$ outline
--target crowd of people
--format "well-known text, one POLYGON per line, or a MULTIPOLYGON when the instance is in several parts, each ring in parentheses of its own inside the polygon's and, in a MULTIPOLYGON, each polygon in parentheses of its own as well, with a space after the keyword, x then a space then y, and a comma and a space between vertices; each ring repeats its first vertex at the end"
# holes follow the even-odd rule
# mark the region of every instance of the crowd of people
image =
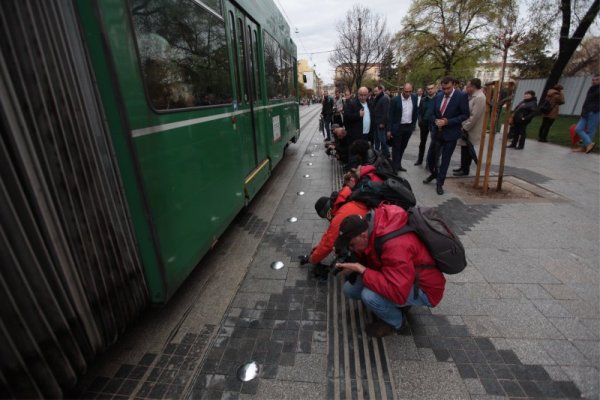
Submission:
MULTIPOLYGON (((443 84, 430 84, 415 91, 410 83, 406 83, 399 93, 392 93, 380 84, 371 90, 362 86, 354 96, 347 90, 343 95, 338 89, 333 97, 325 90, 322 101, 322 115, 326 140, 329 147, 337 147, 337 137, 331 135, 332 125, 345 128, 346 143, 341 145, 347 149, 354 140, 367 139, 382 156, 389 158, 397 171, 406 172, 401 160, 414 130, 418 128, 420 139, 416 165, 421 165, 425 160, 428 170, 436 169, 427 162, 426 150, 428 138, 431 138, 428 154, 432 156, 432 145, 437 151, 433 155, 443 159, 435 173, 442 187, 444 178, 444 154, 451 157, 450 138, 458 137, 457 145, 461 147, 461 167, 453 171, 458 176, 469 175, 472 162, 468 145, 478 146, 481 135, 486 107, 485 89, 478 78, 470 79, 462 88, 453 78, 452 88, 446 85, 450 93, 457 92, 457 96, 451 101, 453 94, 446 94, 449 98, 451 121, 439 113, 442 99, 438 102, 436 112, 433 101, 442 98, 443 84), (463 106, 462 122, 456 121, 456 106, 461 101, 463 106), (445 128, 436 121, 442 119, 451 123, 445 128), (465 96, 468 104, 468 116, 464 109, 465 96), (441 141, 436 139, 442 135, 445 139, 441 141)), ((533 90, 525 91, 523 98, 515 107, 508 121, 510 143, 507 148, 522 150, 525 145, 528 124, 538 115, 542 118, 538 134, 538 142, 547 142, 550 130, 559 113, 560 108, 565 102, 564 87, 556 83, 546 94, 538 107, 538 100, 533 90)), ((580 119, 574 129, 581 143, 574 151, 589 153, 595 148, 594 138, 599 122, 600 75, 595 75, 583 105, 580 119)), ((502 89, 497 110, 499 119, 502 110, 511 98, 502 89)), ((498 121, 496 128, 499 133, 502 123, 498 121)), ((347 154, 343 156, 338 152, 338 157, 347 158, 347 154)))
MULTIPOLYGON (((413 211, 384 201, 375 206, 367 205, 354 197, 354 189, 363 182, 380 182, 387 177, 406 171, 401 162, 414 128, 419 128, 420 140, 416 166, 425 162, 430 174, 422 183, 436 182, 436 192, 441 196, 451 157, 457 145, 461 147, 459 167, 452 172, 459 177, 469 175, 473 157, 472 147, 480 141, 486 110, 486 98, 479 78, 470 79, 461 91, 452 77, 444 77, 439 85, 431 84, 413 94, 413 85, 406 83, 399 94, 392 96, 381 84, 371 91, 365 87, 359 87, 356 97, 336 91, 334 98, 325 92, 322 102, 322 114, 327 151, 338 158, 346 170, 342 189, 316 201, 315 211, 330 222, 324 234, 309 255, 301 256, 301 263, 319 266, 333 252, 336 256, 333 266, 347 276, 342 290, 347 297, 362 301, 374 318, 365 328, 369 336, 380 337, 396 333, 405 323, 408 309, 413 306, 435 307, 442 299, 446 282, 439 257, 419 232, 408 225, 413 211), (428 137, 429 148, 425 156, 428 137)), ((547 94, 539 111, 534 91, 525 91, 523 99, 515 108, 510 121, 513 139, 508 148, 523 149, 527 126, 535 115, 542 114, 543 120, 538 139, 545 143, 550 128, 564 99, 561 85, 556 85, 547 94)), ((577 129, 582 139, 581 151, 590 152, 595 145, 589 136, 597 127, 600 76, 594 76, 594 82, 587 95, 577 129)))

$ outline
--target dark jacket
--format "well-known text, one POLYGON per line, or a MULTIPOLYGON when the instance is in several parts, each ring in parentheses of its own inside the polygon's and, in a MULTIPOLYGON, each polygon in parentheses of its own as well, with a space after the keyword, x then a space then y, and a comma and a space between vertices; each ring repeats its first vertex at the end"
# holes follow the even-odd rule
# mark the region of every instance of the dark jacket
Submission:
POLYGON ((376 209, 373 229, 369 233, 368 246, 362 254, 357 254, 359 259, 367 268, 362 276, 363 282, 366 287, 397 304, 405 304, 415 281, 417 273, 419 277, 419 286, 426 294, 430 302, 434 307, 441 301, 444 291, 446 281, 441 271, 435 268, 414 269, 418 265, 435 265, 435 261, 421 240, 413 233, 408 233, 385 241, 382 247, 381 255, 377 254, 374 244, 375 239, 395 230, 401 229, 408 222, 408 214, 402 208, 392 205, 382 205, 376 209))
MULTIPOLYGON (((389 130, 394 134, 398 132, 401 123, 402 117, 402 96, 398 95, 393 98, 390 103, 389 114, 389 130)), ((411 119, 412 128, 413 130, 417 120, 418 113, 417 106, 417 97, 414 93, 411 96, 413 107, 411 119)))
POLYGON ((346 102, 344 106, 344 113, 343 115, 344 125, 346 129, 348 138, 349 138, 348 142, 350 143, 357 139, 361 139, 363 134, 363 117, 360 116, 360 111, 364 108, 356 96, 350 102, 346 102))
POLYGON ((438 132, 438 128, 434 123, 436 118, 437 119, 447 118, 448 124, 442 128, 442 137, 444 141, 450 141, 457 140, 462 137, 462 122, 469 118, 470 112, 467 94, 455 89, 447 105, 443 116, 440 110, 444 95, 443 91, 434 97, 433 112, 430 122, 430 132, 438 132))
POLYGON ((530 99, 521 101, 517 106, 513 114, 513 123, 516 125, 526 125, 530 123, 532 119, 536 116, 537 112, 537 100, 535 96, 530 99))
POLYGON ((387 129, 388 123, 388 115, 390 103, 390 99, 384 92, 380 92, 378 96, 374 99, 371 117, 372 124, 374 128, 378 128, 380 124, 384 125, 383 129, 387 129))
POLYGON ((322 114, 326 116, 328 115, 332 115, 333 113, 334 101, 332 97, 330 96, 324 96, 323 100, 322 109, 322 114))
POLYGON ((419 124, 425 124, 429 125, 433 112, 434 97, 423 96, 420 103, 418 112, 419 118, 419 124))
POLYGON ((586 117, 591 112, 600 112, 600 84, 596 84, 591 86, 588 91, 582 108, 581 116, 586 117))

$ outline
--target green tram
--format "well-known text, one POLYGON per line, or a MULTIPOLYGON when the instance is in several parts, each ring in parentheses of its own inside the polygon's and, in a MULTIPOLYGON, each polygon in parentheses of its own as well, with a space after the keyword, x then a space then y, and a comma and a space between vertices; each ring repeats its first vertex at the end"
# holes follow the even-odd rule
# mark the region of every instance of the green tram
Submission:
POLYGON ((285 147, 299 136, 299 118, 296 53, 288 25, 272 0, 3 0, 0 4, 0 166, 0 318, 0 396, 5 397, 61 397, 70 389, 95 355, 107 348, 148 303, 161 304, 169 299, 244 206, 253 199, 284 155, 285 147))

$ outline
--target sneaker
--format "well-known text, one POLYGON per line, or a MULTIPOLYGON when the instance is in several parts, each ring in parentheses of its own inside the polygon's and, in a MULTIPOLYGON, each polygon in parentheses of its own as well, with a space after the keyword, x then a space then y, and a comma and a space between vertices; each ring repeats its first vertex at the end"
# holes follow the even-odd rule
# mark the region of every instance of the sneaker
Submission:
POLYGON ((578 147, 574 149, 573 148, 572 152, 585 152, 586 150, 586 148, 584 147, 578 147))
POLYGON ((390 335, 395 333, 394 327, 379 319, 372 323, 367 325, 365 330, 367 334, 372 337, 376 337, 378 338, 390 335))
POLYGON ((597 143, 593 142, 591 143, 585 148, 585 152, 588 153, 590 153, 595 148, 596 144, 597 143))

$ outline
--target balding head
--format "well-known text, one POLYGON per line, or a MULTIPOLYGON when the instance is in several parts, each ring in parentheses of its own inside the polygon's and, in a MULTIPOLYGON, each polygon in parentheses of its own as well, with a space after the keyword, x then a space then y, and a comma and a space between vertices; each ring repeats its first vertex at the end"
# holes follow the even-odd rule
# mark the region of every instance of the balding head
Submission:
POLYGON ((406 99, 407 99, 411 96, 413 89, 413 88, 412 84, 406 82, 403 88, 402 96, 406 99))
POLYGON ((365 87, 360 87, 358 90, 358 98, 361 103, 365 103, 368 97, 369 93, 368 89, 365 87))

